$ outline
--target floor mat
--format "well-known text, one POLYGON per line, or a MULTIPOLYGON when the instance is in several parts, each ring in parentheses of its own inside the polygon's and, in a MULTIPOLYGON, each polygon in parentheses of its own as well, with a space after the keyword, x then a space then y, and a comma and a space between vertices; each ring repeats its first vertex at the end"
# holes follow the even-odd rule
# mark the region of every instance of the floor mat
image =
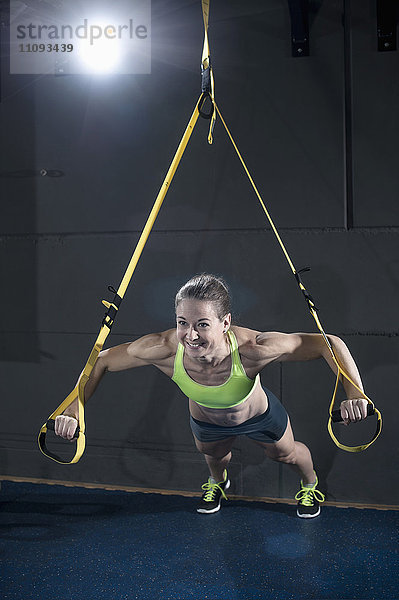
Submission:
POLYGON ((110 491, 39 484, 3 482, 0 497, 0 597, 4 600, 148 600, 383 600, 399 600, 398 572, 399 511, 322 507, 321 516, 315 519, 298 519, 294 506, 226 500, 219 513, 205 515, 196 513, 197 499, 178 496, 110 491))

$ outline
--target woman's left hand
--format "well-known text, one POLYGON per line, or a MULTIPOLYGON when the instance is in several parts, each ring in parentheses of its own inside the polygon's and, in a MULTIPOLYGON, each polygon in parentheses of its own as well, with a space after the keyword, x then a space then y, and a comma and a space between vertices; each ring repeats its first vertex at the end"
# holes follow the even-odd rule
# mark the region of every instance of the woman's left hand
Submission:
POLYGON ((356 398, 343 401, 340 406, 341 416, 345 425, 365 419, 367 416, 367 400, 363 398, 356 398))

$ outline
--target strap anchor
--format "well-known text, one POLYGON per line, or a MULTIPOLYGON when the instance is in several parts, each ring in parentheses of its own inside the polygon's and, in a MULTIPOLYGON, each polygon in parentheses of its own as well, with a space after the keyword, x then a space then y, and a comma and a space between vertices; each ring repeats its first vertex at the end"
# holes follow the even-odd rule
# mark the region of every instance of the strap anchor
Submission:
POLYGON ((210 65, 207 67, 205 69, 203 65, 201 65, 201 89, 202 93, 210 95, 211 91, 211 69, 210 65))

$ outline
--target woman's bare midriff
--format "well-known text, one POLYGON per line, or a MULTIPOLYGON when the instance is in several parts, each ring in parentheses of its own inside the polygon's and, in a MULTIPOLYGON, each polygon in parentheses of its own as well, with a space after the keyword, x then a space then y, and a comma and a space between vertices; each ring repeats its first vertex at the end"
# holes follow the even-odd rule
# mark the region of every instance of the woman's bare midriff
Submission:
POLYGON ((189 398, 190 415, 197 420, 222 426, 229 427, 239 425, 251 418, 261 415, 267 410, 268 404, 267 396, 258 381, 250 396, 242 403, 231 408, 223 409, 208 408, 201 406, 189 398))

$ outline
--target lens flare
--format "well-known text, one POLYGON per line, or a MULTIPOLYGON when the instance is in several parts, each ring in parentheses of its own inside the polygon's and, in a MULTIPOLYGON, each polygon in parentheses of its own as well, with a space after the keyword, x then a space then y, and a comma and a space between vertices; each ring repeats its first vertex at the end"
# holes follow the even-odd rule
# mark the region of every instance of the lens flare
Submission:
POLYGON ((92 44, 85 41, 80 44, 79 51, 79 55, 81 60, 86 67, 88 72, 97 73, 112 73, 119 63, 120 61, 120 50, 117 39, 102 39, 101 40, 97 40, 92 44))

